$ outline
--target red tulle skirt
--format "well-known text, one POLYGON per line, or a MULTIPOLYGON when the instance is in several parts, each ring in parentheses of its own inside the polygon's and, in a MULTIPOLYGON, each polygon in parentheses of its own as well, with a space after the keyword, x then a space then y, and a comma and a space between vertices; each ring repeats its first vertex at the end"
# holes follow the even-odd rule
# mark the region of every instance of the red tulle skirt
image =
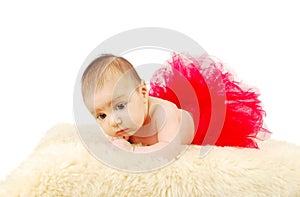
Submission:
POLYGON ((232 146, 254 148, 258 148, 256 141, 261 136, 267 136, 271 133, 262 127, 265 113, 258 98, 259 94, 256 90, 246 87, 242 84, 234 81, 232 74, 224 71, 222 64, 207 55, 203 56, 197 58, 181 54, 173 54, 172 58, 168 61, 166 66, 156 71, 150 82, 151 87, 149 92, 150 96, 158 97, 175 103, 177 107, 185 110, 191 113, 193 117, 196 131, 192 144, 203 145, 232 146))

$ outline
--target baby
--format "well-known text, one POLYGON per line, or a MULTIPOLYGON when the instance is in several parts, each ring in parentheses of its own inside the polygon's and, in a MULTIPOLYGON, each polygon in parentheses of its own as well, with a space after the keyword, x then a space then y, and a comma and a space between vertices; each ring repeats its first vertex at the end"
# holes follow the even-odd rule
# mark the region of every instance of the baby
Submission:
POLYGON ((145 153, 159 150, 171 142, 184 145, 191 144, 195 132, 193 119, 190 113, 184 110, 178 109, 175 104, 165 100, 149 96, 147 87, 145 83, 139 76, 131 63, 122 57, 118 57, 113 55, 102 55, 93 61, 86 69, 82 78, 82 93, 84 102, 91 113, 108 136, 113 144, 124 150, 139 153, 145 153), (135 144, 141 144, 144 146, 135 146, 135 144))

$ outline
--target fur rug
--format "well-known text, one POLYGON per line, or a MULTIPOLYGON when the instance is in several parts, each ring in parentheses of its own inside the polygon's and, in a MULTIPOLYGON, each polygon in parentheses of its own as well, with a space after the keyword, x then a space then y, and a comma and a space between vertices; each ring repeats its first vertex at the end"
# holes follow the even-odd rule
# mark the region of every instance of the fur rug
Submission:
POLYGON ((214 147, 206 157, 200 158, 199 154, 200 146, 191 146, 183 156, 168 166, 152 172, 144 173, 126 173, 115 170, 104 165, 91 156, 81 143, 74 126, 67 124, 58 124, 49 131, 31 155, 0 184, 0 197, 7 197, 42 197, 47 196, 56 197, 60 196, 77 197, 120 196, 214 196, 300 196, 300 147, 284 142, 269 140, 260 143, 260 150, 250 149, 243 149, 228 147, 214 147))

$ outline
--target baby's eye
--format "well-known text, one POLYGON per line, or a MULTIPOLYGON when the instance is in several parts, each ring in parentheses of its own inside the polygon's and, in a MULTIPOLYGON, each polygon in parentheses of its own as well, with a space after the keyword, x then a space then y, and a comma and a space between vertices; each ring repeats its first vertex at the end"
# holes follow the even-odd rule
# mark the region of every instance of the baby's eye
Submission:
POLYGON ((117 110, 121 110, 125 108, 126 106, 126 104, 125 103, 121 103, 117 105, 116 108, 117 110))
POLYGON ((106 114, 102 113, 100 114, 99 114, 97 118, 100 119, 105 119, 106 118, 106 114))

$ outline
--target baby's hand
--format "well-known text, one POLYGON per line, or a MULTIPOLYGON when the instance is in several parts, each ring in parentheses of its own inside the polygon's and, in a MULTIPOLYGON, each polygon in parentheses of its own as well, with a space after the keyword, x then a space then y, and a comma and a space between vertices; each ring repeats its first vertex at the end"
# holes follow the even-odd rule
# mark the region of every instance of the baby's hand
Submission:
POLYGON ((123 150, 130 152, 134 151, 133 150, 133 146, 125 139, 121 137, 122 138, 117 138, 117 137, 115 138, 111 138, 111 140, 112 144, 123 150))
POLYGON ((128 136, 121 136, 117 137, 108 137, 110 142, 111 142, 117 139, 123 139, 127 141, 128 141, 130 137, 128 136))

